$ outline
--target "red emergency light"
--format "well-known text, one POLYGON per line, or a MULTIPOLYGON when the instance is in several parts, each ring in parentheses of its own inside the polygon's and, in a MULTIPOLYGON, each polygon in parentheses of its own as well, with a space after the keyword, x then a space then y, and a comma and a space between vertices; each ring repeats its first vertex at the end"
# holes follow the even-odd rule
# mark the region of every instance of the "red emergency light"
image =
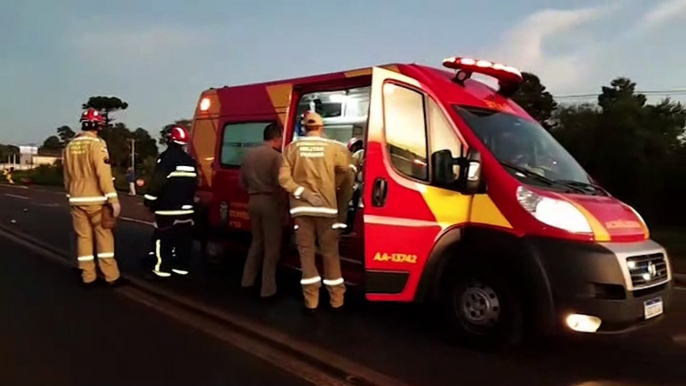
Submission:
POLYGON ((520 71, 513 67, 484 60, 477 60, 469 58, 451 57, 443 60, 443 67, 457 70, 454 80, 461 84, 471 77, 472 73, 476 73, 492 77, 498 80, 499 86, 498 93, 508 97, 515 93, 523 81, 523 77, 520 71))

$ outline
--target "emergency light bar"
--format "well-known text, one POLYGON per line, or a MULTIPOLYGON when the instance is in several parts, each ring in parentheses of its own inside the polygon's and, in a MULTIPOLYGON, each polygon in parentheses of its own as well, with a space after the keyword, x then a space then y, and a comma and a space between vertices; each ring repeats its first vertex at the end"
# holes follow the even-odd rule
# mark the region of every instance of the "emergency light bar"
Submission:
POLYGON ((209 98, 206 97, 202 99, 199 106, 201 111, 205 111, 209 110, 211 103, 209 98))
POLYGON ((500 88, 497 92, 506 96, 510 96, 516 92, 523 80, 523 77, 520 71, 513 67, 484 60, 477 60, 469 58, 451 57, 443 60, 443 67, 457 70, 454 80, 462 85, 465 81, 470 78, 472 73, 477 73, 492 77, 498 80, 500 88))

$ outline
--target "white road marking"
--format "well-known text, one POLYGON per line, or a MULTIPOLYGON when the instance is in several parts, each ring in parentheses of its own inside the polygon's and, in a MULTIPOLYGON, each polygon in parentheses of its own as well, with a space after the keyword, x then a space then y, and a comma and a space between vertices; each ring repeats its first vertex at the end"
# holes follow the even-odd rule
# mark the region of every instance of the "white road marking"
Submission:
POLYGON ((61 205, 57 203, 34 203, 33 205, 37 206, 50 207, 60 207, 61 205))
POLYGON ((140 224, 146 225, 154 227, 156 223, 152 222, 141 220, 136 219, 128 217, 120 217, 121 220, 140 224))
POLYGON ((27 186, 23 185, 16 185, 2 184, 0 186, 5 187, 13 188, 18 189, 30 189, 27 186))
MULTIPOLYGON (((313 384, 325 386, 346 386, 361 383, 382 386, 410 386, 410 385, 315 345, 292 337, 278 330, 260 324, 249 318, 210 306, 196 300, 127 275, 123 274, 133 285, 117 289, 117 293, 154 309, 166 315, 247 352, 295 375, 313 384), (333 366, 344 377, 335 377, 330 373, 324 371, 310 361, 301 359, 303 357, 310 357, 333 366), (300 355, 293 356, 289 351, 285 351, 279 347, 289 347, 300 355), (255 334, 263 339, 254 339, 255 334), (225 323, 216 323, 218 319, 225 323), (266 343, 269 341, 277 345, 266 343)), ((42 242, 20 232, 7 232, 0 226, 0 236, 10 239, 52 261, 64 266, 75 267, 75 259, 69 260, 62 258, 66 254, 51 250, 42 242)))
POLYGON ((4 195, 8 197, 16 198, 21 199, 27 200, 30 198, 24 196, 12 194, 6 193, 4 195))

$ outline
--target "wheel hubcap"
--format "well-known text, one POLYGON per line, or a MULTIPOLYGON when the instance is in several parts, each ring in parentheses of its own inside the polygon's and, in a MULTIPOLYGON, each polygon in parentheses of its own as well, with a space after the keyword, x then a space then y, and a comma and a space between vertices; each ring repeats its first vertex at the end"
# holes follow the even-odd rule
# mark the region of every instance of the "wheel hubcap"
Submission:
POLYGON ((475 283, 466 289, 459 300, 459 310, 466 320, 473 324, 481 326, 488 326, 496 323, 499 317, 501 309, 499 299, 496 292, 490 287, 475 283))

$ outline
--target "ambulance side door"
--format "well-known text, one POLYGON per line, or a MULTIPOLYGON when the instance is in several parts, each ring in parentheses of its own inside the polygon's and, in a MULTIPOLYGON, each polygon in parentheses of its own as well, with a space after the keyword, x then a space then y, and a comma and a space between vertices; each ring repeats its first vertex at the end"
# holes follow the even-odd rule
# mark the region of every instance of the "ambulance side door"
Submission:
MULTIPOLYGON (((365 289, 367 299, 377 301, 413 301, 422 272, 435 241, 448 223, 454 224, 468 217, 469 198, 431 186, 430 177, 430 120, 445 119, 445 113, 427 89, 414 79, 396 72, 374 67, 373 72, 366 148, 365 153, 364 196, 365 289), (449 217, 437 213, 444 204, 451 207, 449 217)), ((460 142, 455 135, 454 140, 459 148, 460 142)))

